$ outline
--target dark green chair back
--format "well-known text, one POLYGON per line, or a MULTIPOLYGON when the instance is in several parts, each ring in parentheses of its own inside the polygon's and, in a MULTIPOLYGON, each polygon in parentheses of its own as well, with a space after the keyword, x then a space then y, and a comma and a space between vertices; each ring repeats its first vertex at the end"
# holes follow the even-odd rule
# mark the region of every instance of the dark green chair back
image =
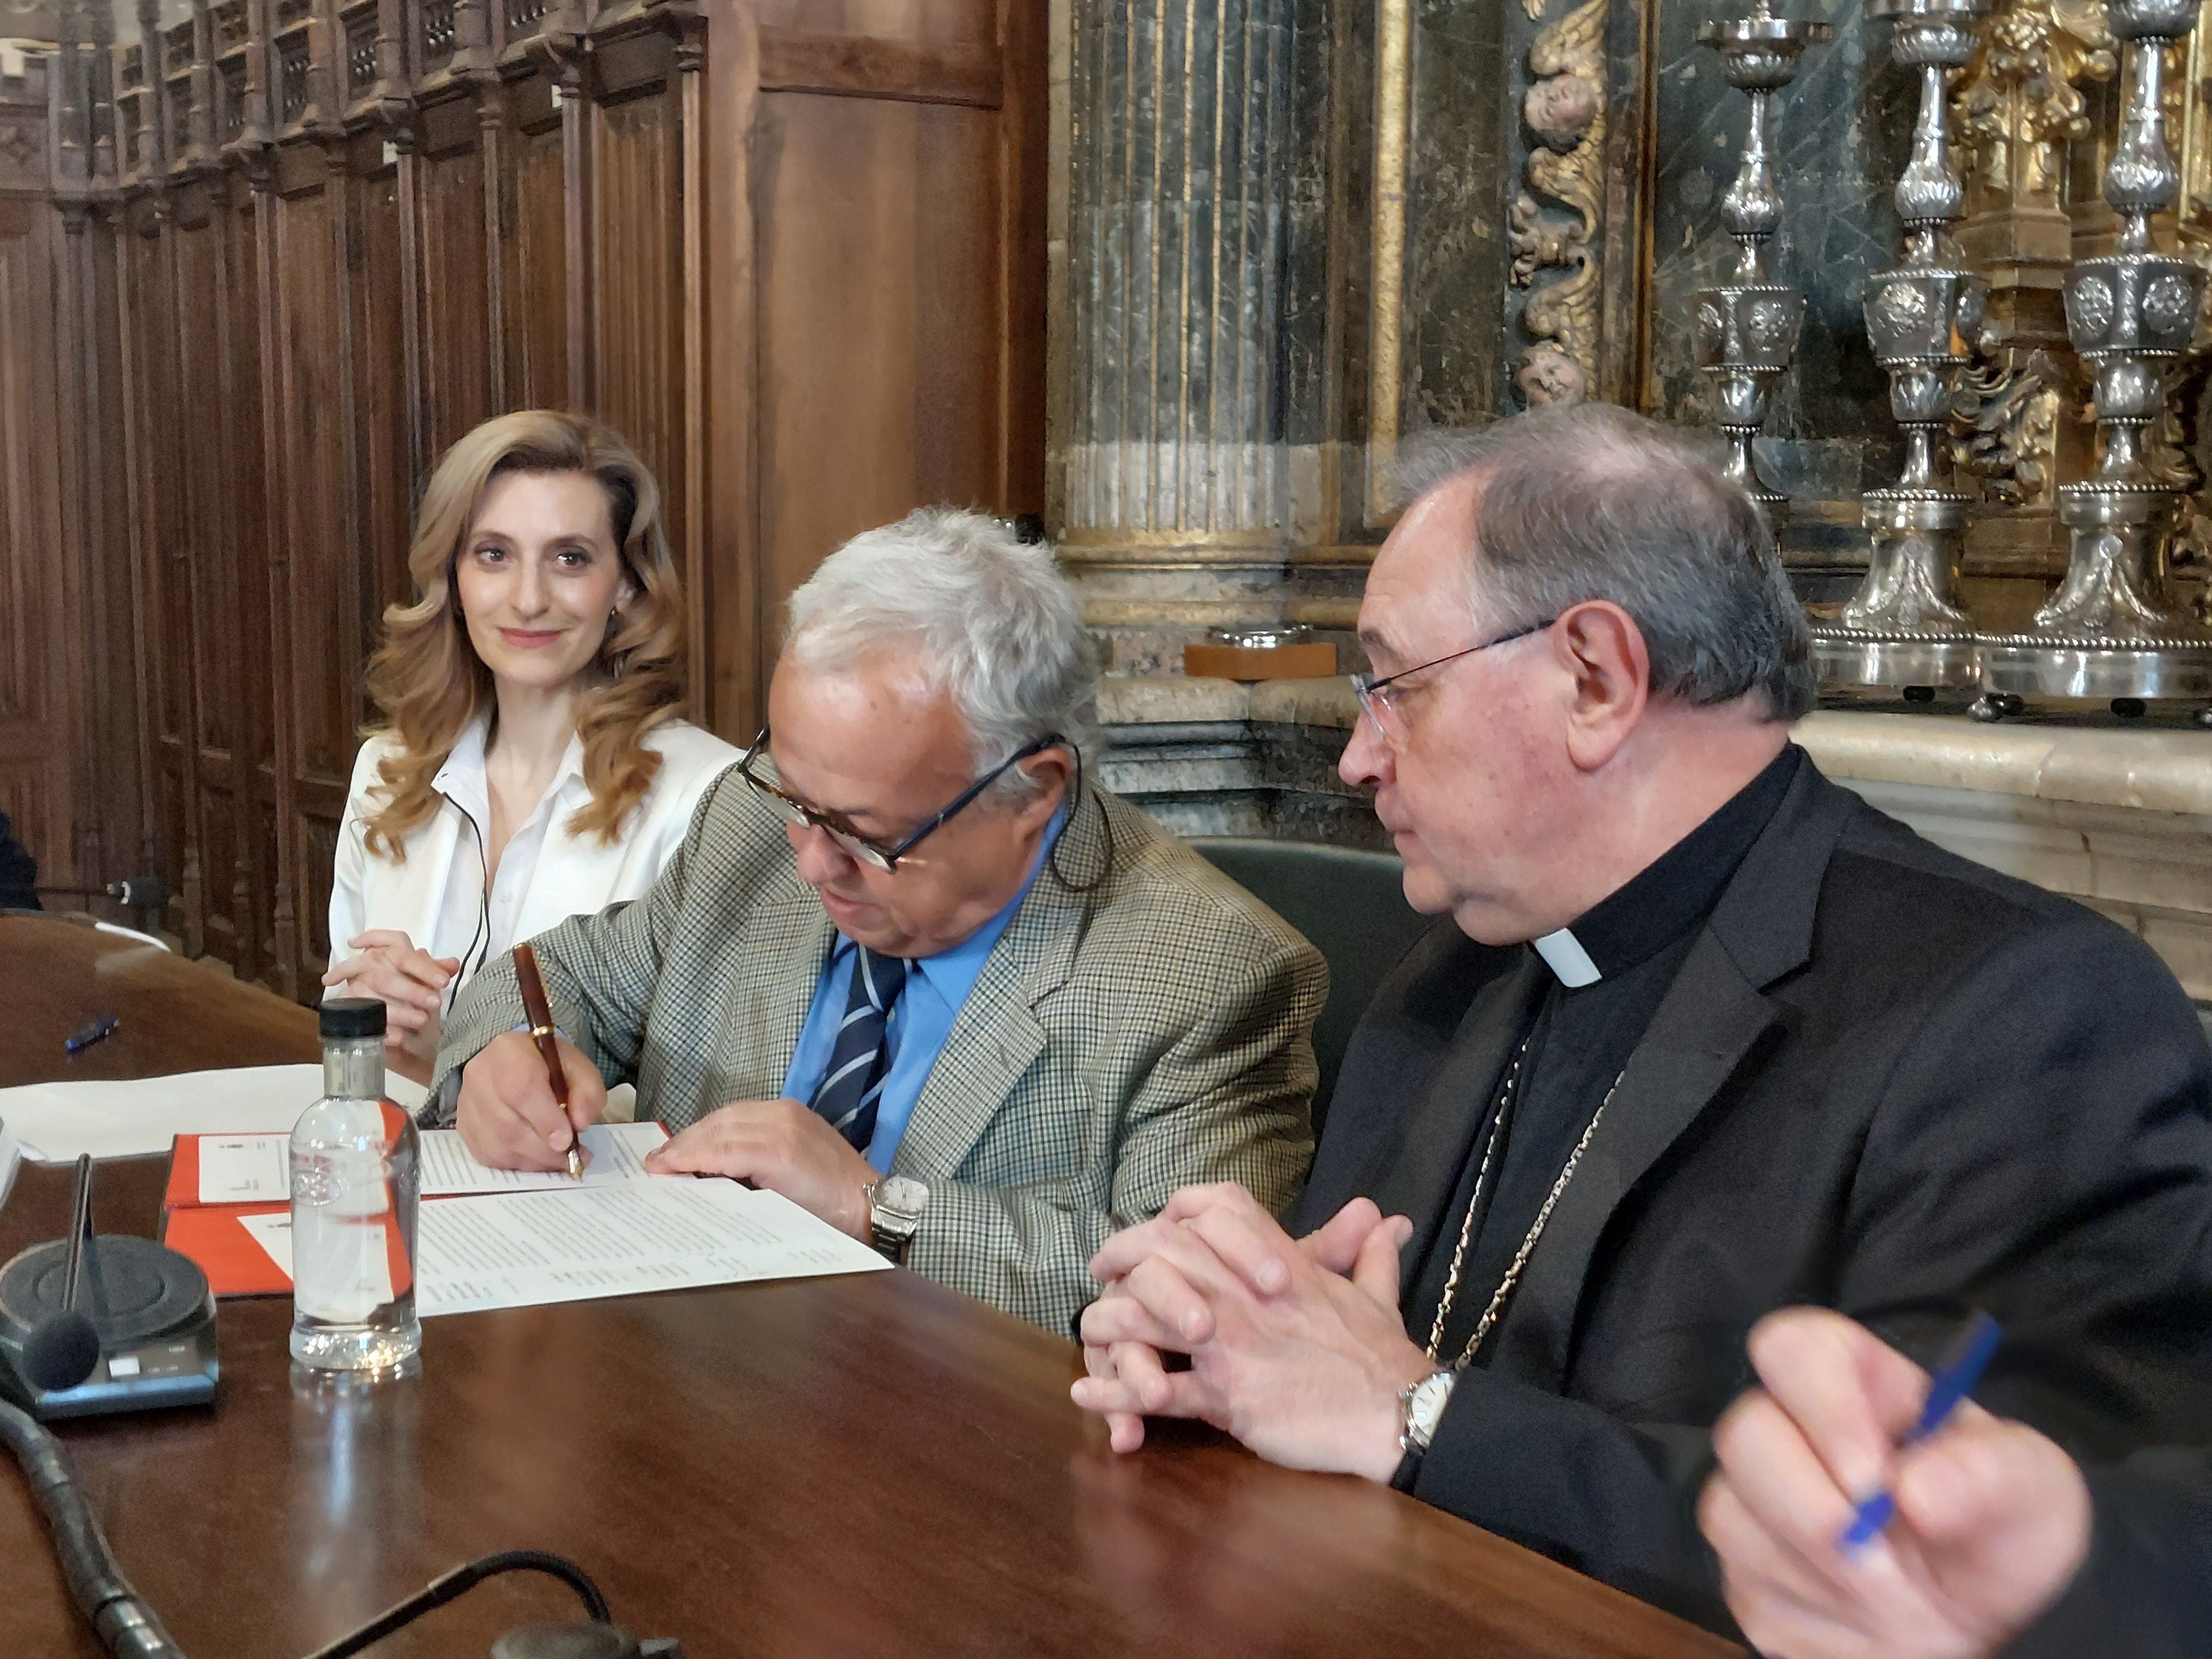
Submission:
POLYGON ((1413 911, 1405 902, 1401 888, 1402 862, 1394 854, 1304 842, 1229 837, 1193 837, 1192 845, 1215 866, 1273 909, 1314 945, 1330 967, 1331 990, 1313 1035, 1320 1075, 1312 1107, 1317 1136, 1350 1039, 1381 981, 1434 919, 1413 911))

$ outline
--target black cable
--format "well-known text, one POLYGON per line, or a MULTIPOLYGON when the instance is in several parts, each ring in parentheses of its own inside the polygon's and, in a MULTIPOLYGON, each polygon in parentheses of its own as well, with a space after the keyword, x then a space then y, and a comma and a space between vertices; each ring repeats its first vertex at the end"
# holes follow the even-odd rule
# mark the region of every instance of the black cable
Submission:
MULTIPOLYGON (((482 830, 471 813, 457 801, 453 802, 470 827, 477 844, 482 882, 479 919, 462 957, 460 968, 448 988, 456 997, 459 988, 471 973, 470 957, 477 951, 480 939, 486 957, 489 951, 489 908, 490 878, 487 849, 482 830)), ((448 1012, 451 1004, 449 1000, 447 1006, 448 1012)))
MULTIPOLYGON (((1059 862, 1061 842, 1065 836, 1055 839, 1046 860, 1048 869, 1063 890, 1080 896, 1097 891, 1111 874, 1116 854, 1111 817, 1102 800, 1100 804, 1105 841, 1104 858, 1097 872, 1088 883, 1079 885, 1071 881, 1059 862)), ((1084 802, 1084 760, 1081 748, 1072 741, 1068 744, 1075 757, 1074 802, 1066 823, 1071 827, 1084 802)))
POLYGON ((73 1599, 108 1651, 120 1659, 185 1659, 184 1654, 123 1574, 97 1521, 86 1503, 64 1449, 54 1437, 23 1411, 0 1401, 0 1437, 23 1471, 32 1495, 44 1513, 52 1534, 57 1558, 73 1599))
POLYGON ((497 1553, 455 1568, 355 1631, 309 1656, 307 1659, 346 1659, 452 1601, 492 1577, 516 1571, 538 1571, 561 1579, 576 1591, 593 1623, 611 1623, 610 1607, 587 1574, 564 1558, 544 1552, 520 1550, 497 1553))
MULTIPOLYGON (((185 1659, 185 1654, 124 1575, 76 1480, 75 1473, 60 1443, 26 1412, 0 1401, 0 1437, 24 1473, 32 1496, 46 1516, 65 1582, 77 1607, 110 1654, 119 1659, 185 1659)), ((560 1579, 575 1591, 593 1623, 611 1624, 611 1609, 597 1586, 580 1568, 561 1556, 532 1549, 495 1553, 457 1567, 356 1631, 310 1656, 310 1659, 346 1659, 494 1577, 514 1571, 536 1571, 560 1579)))

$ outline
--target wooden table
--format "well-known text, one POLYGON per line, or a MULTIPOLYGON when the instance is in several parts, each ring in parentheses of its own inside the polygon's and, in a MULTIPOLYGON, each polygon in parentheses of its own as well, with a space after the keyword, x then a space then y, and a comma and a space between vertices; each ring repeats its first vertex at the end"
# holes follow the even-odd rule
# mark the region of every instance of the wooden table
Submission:
MULTIPOLYGON (((543 1547, 576 1559, 635 1632, 680 1637, 689 1655, 1043 1654, 1715 1656, 1736 1650, 1655 1610, 1393 1492, 1353 1480, 1284 1472, 1207 1432, 1164 1429, 1141 1454, 1119 1458, 1066 1396, 1079 1362, 1071 1345, 902 1271, 430 1320, 420 1376, 348 1389, 291 1374, 288 1300, 229 1301, 220 1314, 223 1387, 215 1408, 65 1424, 60 1429, 125 1569, 190 1654, 288 1659, 317 1647, 462 1560, 506 1547, 543 1547)), ((51 922, 0 918, 0 1085, 65 1075, 60 1040, 91 1011, 118 1012, 124 1030, 65 1074, 298 1060, 314 1049, 308 1012, 144 948, 51 922)), ((15 1478, 0 1469, 0 1650, 20 1656, 100 1654, 70 1607, 37 1515, 15 1478)), ((527 1574, 489 1583, 374 1652, 481 1656, 502 1628, 574 1614, 572 1596, 527 1574)), ((27 1168, 0 1222, 0 1255, 62 1230, 69 1191, 63 1171, 27 1168)), ((159 1200, 158 1159, 103 1165, 100 1213, 107 1228, 151 1231, 159 1200)))

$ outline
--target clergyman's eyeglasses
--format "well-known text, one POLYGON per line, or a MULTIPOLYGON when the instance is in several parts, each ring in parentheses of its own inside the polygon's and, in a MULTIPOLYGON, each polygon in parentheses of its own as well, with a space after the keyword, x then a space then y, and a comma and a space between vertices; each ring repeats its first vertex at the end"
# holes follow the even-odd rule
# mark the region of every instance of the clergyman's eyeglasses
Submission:
POLYGON ((1370 674, 1353 674, 1350 681, 1364 714, 1371 720, 1383 739, 1394 748, 1402 745, 1407 733, 1403 702, 1408 690, 1418 689, 1406 684, 1413 677, 1478 653, 1522 639, 1549 629, 1558 618, 1547 617, 1489 640, 1378 679, 1370 674))

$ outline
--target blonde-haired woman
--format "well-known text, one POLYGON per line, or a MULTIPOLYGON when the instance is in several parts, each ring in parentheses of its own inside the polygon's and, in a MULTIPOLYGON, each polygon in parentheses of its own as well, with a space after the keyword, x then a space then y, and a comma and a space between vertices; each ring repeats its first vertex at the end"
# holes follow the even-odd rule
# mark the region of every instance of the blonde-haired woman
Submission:
POLYGON ((416 602, 390 608, 367 682, 382 718, 358 754, 335 860, 328 993, 384 1000, 393 1068, 427 1081, 444 1008, 483 962, 569 916, 643 895, 681 843, 694 807, 713 778, 738 757, 729 744, 676 718, 684 695, 683 606, 653 477, 617 433, 586 416, 531 410, 492 418, 455 443, 429 480, 409 558, 416 602))

